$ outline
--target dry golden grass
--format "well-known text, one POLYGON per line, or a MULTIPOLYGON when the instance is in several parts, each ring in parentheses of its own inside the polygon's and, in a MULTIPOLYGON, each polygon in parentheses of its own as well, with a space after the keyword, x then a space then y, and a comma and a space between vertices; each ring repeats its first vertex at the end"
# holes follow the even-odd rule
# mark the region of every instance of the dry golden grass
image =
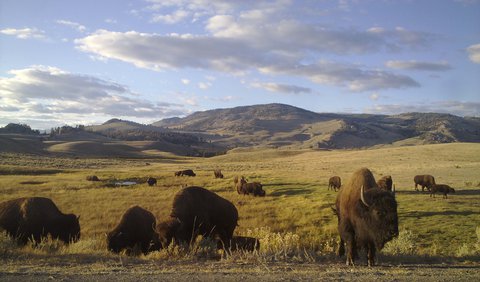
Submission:
MULTIPOLYGON (((327 190, 328 178, 333 175, 340 175, 344 183, 357 168, 367 167, 372 170, 376 178, 388 174, 392 175, 398 193, 400 230, 405 234, 385 252, 390 254, 452 256, 470 258, 480 252, 477 234, 480 219, 480 144, 466 144, 458 143, 365 150, 339 151, 327 151, 264 149, 237 150, 226 155, 207 159, 198 158, 160 159, 140 160, 51 159, 38 157, 18 156, 16 164, 12 164, 14 156, 10 155, 0 163, 0 201, 27 196, 42 196, 52 198, 63 212, 79 214, 83 234, 80 242, 60 251, 55 248, 53 253, 80 254, 107 256, 104 234, 115 226, 126 209, 133 205, 139 205, 153 212, 159 222, 168 216, 173 196, 185 185, 203 186, 232 201, 239 210, 240 220, 235 233, 241 235, 255 235, 261 239, 262 249, 258 257, 266 260, 283 253, 287 259, 317 260, 322 256, 332 256, 337 243, 336 219, 331 210, 337 193, 327 190), (445 199, 440 196, 431 199, 428 194, 414 191, 413 178, 417 174, 433 174, 438 183, 445 183, 455 188, 457 192, 445 199), (234 175, 244 175, 251 181, 260 181, 268 194, 265 198, 238 195, 233 188, 234 175), (150 187, 143 183, 129 187, 113 188, 106 185, 114 180, 138 179, 142 180, 149 176, 157 177, 158 186, 150 187), (174 170, 191 168, 197 173, 197 177, 174 177, 174 170), (214 179, 212 171, 217 168, 222 169, 225 179, 214 179), (89 182, 85 180, 87 175, 97 175, 103 182, 89 182), (406 251, 400 251, 403 246, 406 251)), ((150 259, 169 257, 164 254, 150 254, 150 259)), ((20 251, 28 253, 35 251, 27 248, 20 251)))

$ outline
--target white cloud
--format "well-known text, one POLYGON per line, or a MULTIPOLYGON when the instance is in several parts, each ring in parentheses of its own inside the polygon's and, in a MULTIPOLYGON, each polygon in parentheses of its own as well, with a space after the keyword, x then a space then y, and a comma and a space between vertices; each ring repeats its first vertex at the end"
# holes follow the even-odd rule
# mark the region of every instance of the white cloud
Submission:
POLYGON ((256 82, 251 84, 252 87, 264 89, 271 92, 276 92, 292 94, 309 93, 313 92, 310 88, 302 87, 294 85, 281 84, 275 83, 262 83, 256 82))
POLYGON ((413 104, 392 104, 376 105, 371 108, 365 109, 366 113, 378 113, 391 115, 412 112, 425 112, 444 113, 448 113, 453 114, 459 116, 473 116, 480 117, 480 103, 478 102, 445 101, 431 101, 429 102, 420 102, 413 104))
POLYGON ((168 24, 174 24, 184 20, 185 19, 189 16, 189 12, 188 12, 184 10, 178 10, 174 12, 175 13, 164 15, 155 15, 152 19, 153 22, 160 22, 168 24))
POLYGON ((45 32, 36 28, 29 28, 17 29, 11 28, 8 28, 0 30, 0 33, 7 35, 11 35, 16 37, 20 39, 27 39, 31 38, 38 39, 44 39, 45 37, 45 32))
POLYGON ((185 85, 186 85, 190 84, 190 80, 188 79, 181 79, 181 82, 185 85))
POLYGON ((475 63, 480 64, 480 44, 476 44, 468 47, 467 50, 470 60, 475 63))
POLYGON ((379 95, 378 93, 373 93, 370 95, 370 99, 374 101, 378 100, 380 96, 379 95))
POLYGON ((323 38, 321 43, 315 39, 315 34, 303 34, 296 28, 298 24, 291 25, 287 23, 277 25, 283 32, 277 32, 277 36, 264 33, 255 35, 256 30, 252 29, 251 37, 238 35, 234 38, 226 36, 189 36, 151 34, 132 31, 123 33, 104 30, 100 30, 86 37, 75 40, 78 49, 109 59, 115 59, 134 64, 138 67, 156 70, 191 68, 239 74, 255 71, 272 74, 293 75, 309 79, 316 83, 346 87, 353 91, 361 91, 394 88, 419 87, 418 83, 409 77, 379 70, 371 70, 363 66, 351 65, 322 61, 318 63, 308 64, 303 63, 303 59, 313 52, 335 52, 348 53, 360 51, 365 52, 369 49, 376 50, 374 46, 380 41, 376 37, 369 41, 369 36, 357 36, 358 40, 350 38, 351 32, 326 32, 330 35, 323 38), (282 33, 298 37, 299 41, 281 37, 282 33), (259 37, 257 41, 251 39, 259 37))
POLYGON ((205 90, 211 87, 213 85, 209 82, 200 82, 199 84, 198 82, 198 87, 203 90, 205 90))
POLYGON ((86 31, 86 27, 85 26, 78 23, 66 20, 57 20, 56 23, 59 24, 67 26, 71 28, 75 29, 80 32, 84 32, 86 31))
POLYGON ((44 66, 34 66, 24 69, 8 71, 12 77, 0 77, 0 102, 3 106, 0 111, 13 110, 12 106, 18 108, 18 116, 26 113, 51 115, 58 114, 75 114, 81 116, 88 116, 95 114, 107 116, 141 117, 163 117, 171 115, 177 115, 183 113, 183 107, 177 104, 154 103, 137 98, 137 95, 125 86, 114 82, 100 79, 92 76, 70 73, 54 67, 44 66))
POLYGON ((385 65, 390 68, 397 69, 413 70, 428 71, 446 71, 452 69, 452 68, 449 63, 444 61, 440 62, 420 62, 413 60, 409 61, 405 61, 391 60, 392 61, 387 61, 385 65))

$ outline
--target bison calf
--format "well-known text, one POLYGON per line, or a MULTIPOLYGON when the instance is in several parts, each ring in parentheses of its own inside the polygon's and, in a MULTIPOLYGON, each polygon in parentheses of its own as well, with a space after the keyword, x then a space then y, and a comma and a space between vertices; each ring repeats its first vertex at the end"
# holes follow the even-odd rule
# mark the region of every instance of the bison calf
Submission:
POLYGON ((160 244, 157 233, 155 232, 156 224, 156 219, 152 213, 138 206, 133 206, 126 211, 122 216, 119 224, 111 231, 107 234, 107 241, 108 249, 113 252, 119 253, 123 250, 127 250, 127 254, 131 254, 135 247, 140 247, 143 254, 147 254, 148 252, 160 249, 160 244))
POLYGON ((455 190, 448 185, 442 184, 434 184, 436 185, 432 185, 430 189, 430 197, 435 197, 435 193, 438 193, 436 192, 443 194, 443 198, 447 198, 447 194, 450 193, 455 193, 455 190))
POLYGON ((46 238, 49 234, 53 239, 58 239, 66 243, 75 242, 79 240, 80 236, 80 232, 79 217, 73 214, 63 214, 51 199, 40 197, 31 197, 29 198, 20 198, 0 203, 0 229, 4 229, 10 237, 17 239, 20 244, 26 244, 30 238, 37 244, 41 242, 42 238, 46 238))
POLYGON ((335 191, 337 191, 337 189, 340 189, 341 185, 341 178, 338 176, 332 176, 329 180, 328 188, 329 190, 331 189, 335 191))

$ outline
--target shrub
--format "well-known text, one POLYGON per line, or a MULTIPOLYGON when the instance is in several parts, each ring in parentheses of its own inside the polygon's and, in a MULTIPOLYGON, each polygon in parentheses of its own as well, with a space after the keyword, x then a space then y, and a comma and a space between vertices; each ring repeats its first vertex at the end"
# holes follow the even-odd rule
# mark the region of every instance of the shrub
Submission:
POLYGON ((412 255, 416 253, 417 247, 418 236, 409 230, 403 230, 399 232, 399 236, 386 244, 383 250, 384 253, 394 255, 412 255))

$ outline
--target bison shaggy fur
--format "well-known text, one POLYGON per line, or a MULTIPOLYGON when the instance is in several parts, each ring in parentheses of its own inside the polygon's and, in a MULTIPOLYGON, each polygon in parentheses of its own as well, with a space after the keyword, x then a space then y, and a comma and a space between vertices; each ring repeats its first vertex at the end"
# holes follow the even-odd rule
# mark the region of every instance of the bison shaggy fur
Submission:
POLYGON ((398 236, 398 227, 397 204, 394 193, 378 188, 372 173, 366 168, 362 168, 355 172, 346 184, 340 190, 336 200, 336 212, 338 220, 338 229, 340 237, 340 243, 338 253, 341 257, 347 251, 347 265, 353 264, 355 258, 357 257, 358 249, 365 249, 367 252, 367 259, 370 266, 374 264, 376 250, 382 249, 385 243, 391 240, 393 237, 398 236))
POLYGON ((235 206, 231 202, 204 188, 195 186, 191 186, 183 189, 176 194, 173 201, 173 205, 169 220, 160 224, 159 228, 157 228, 161 241, 168 244, 173 239, 177 242, 189 243, 194 241, 198 234, 213 239, 217 238, 228 244, 232 238, 235 227, 236 229, 238 218, 238 212, 235 206))
POLYGON ((263 185, 259 182, 255 182, 249 183, 246 181, 244 177, 242 177, 239 182, 236 183, 236 187, 238 194, 248 195, 251 194, 254 196, 257 196, 264 197, 266 193, 263 189, 263 185))
POLYGON ((333 189, 331 190, 337 191, 337 189, 340 189, 341 185, 341 178, 338 176, 333 176, 329 178, 328 190, 329 189, 333 189))
POLYGON ((214 177, 217 178, 223 179, 224 177, 224 176, 221 171, 220 169, 216 169, 215 171, 214 169, 214 177))
POLYGON ((449 185, 443 184, 434 184, 436 185, 432 185, 430 189, 430 197, 435 197, 435 193, 438 193, 436 192, 443 194, 443 198, 447 198, 447 194, 451 193, 455 193, 455 192, 454 188, 450 187, 449 185))
POLYGON ((79 240, 80 236, 80 230, 79 217, 73 214, 63 214, 51 199, 40 197, 28 197, 15 199, 0 203, 0 229, 4 229, 10 237, 15 238, 21 244, 26 244, 30 238, 36 244, 40 243, 42 239, 49 235, 54 239, 58 239, 66 243, 75 242, 79 240))
POLYGON ((86 180, 89 181, 100 181, 98 177, 95 175, 90 175, 86 177, 86 180))
POLYGON ((133 206, 126 210, 122 216, 118 225, 111 231, 107 235, 107 241, 108 249, 113 252, 118 253, 126 249, 127 254, 132 254, 135 249, 139 247, 144 254, 147 254, 148 252, 160 249, 160 244, 157 233, 155 232, 156 224, 155 216, 150 212, 138 206, 133 206))
POLYGON ((377 181, 377 186, 383 190, 392 191, 393 181, 391 176, 389 175, 385 175, 387 176, 384 176, 377 181))
POLYGON ((432 185, 435 185, 435 178, 431 175, 417 175, 414 177, 415 189, 417 192, 418 190, 417 186, 420 185, 423 192, 425 187, 429 190, 432 185))
POLYGON ((188 169, 187 170, 183 170, 175 172, 175 176, 191 176, 193 177, 197 175, 192 171, 194 170, 188 169))

